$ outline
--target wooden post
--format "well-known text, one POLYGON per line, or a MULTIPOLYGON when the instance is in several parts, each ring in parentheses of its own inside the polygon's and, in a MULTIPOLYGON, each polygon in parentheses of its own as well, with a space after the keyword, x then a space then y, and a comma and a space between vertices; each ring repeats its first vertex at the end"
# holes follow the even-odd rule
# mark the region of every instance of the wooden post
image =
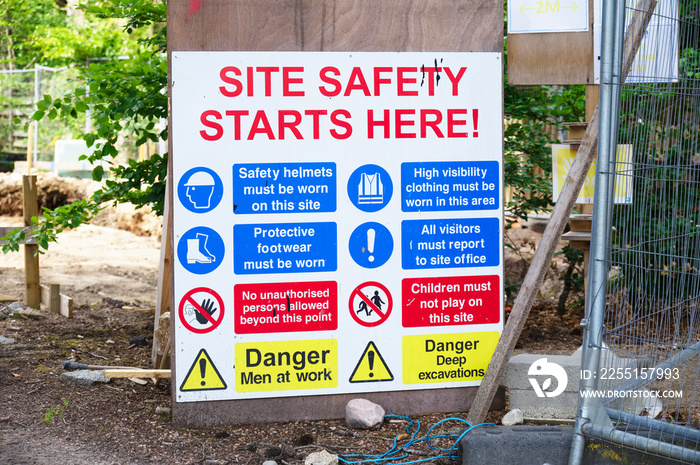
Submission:
MULTIPOLYGON (((173 254, 171 228, 171 216, 170 199, 171 191, 168 184, 164 206, 161 245, 160 262, 157 287, 157 299, 154 320, 154 336, 159 324, 159 318, 162 314, 171 310, 172 292, 172 272, 173 254)), ((154 368, 165 368, 169 366, 169 347, 164 348, 163 354, 159 356, 159 346, 156 338, 154 337, 152 351, 152 361, 154 368)), ((171 340, 172 338, 172 324, 171 326, 171 340)), ((174 317, 171 312, 171 319, 174 317)))
MULTIPOLYGON (((38 245, 34 244, 24 244, 25 273, 25 304, 30 307, 35 308, 39 308, 41 301, 41 293, 39 271, 39 266, 38 245)), ((23 199, 24 221, 25 226, 33 227, 32 217, 38 216, 38 204, 37 187, 36 183, 37 179, 36 175, 25 175, 23 178, 23 199)))
POLYGON ((49 291, 49 309, 51 313, 60 313, 60 305, 61 301, 60 290, 60 284, 50 284, 49 291))

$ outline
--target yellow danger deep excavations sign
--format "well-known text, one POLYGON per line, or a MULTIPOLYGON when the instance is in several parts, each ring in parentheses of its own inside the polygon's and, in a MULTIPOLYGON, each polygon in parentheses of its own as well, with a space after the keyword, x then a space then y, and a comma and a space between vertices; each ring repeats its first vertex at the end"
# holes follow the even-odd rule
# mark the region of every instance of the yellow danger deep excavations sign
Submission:
POLYGON ((417 335, 403 337, 403 383, 408 384, 439 383, 469 381, 480 381, 484 376, 490 360, 496 347, 500 333, 494 332, 484 332, 449 334, 417 335))
POLYGON ((335 388, 338 384, 338 359, 337 340, 333 339, 317 340, 283 341, 240 343, 235 345, 236 392, 255 392, 335 388))

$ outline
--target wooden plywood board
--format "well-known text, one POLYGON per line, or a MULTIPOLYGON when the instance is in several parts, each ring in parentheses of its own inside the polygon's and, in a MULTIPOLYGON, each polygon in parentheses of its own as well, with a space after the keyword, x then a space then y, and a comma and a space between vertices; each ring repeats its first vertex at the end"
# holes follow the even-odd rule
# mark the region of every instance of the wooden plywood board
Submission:
POLYGON ((60 286, 56 284, 52 284, 48 286, 44 285, 40 285, 41 291, 41 305, 47 307, 51 313, 57 313, 68 318, 72 318, 73 310, 73 303, 72 298, 60 293, 60 286))
POLYGON ((559 85, 594 84, 593 27, 593 1, 589 1, 589 31, 585 32, 538 33, 522 34, 509 34, 507 39, 508 61, 508 83, 514 85, 559 85))
MULTIPOLYGON (((495 52, 503 52, 503 4, 501 0, 256 0, 209 0, 198 2, 187 0, 170 0, 168 4, 168 51, 318 51, 495 52)), ((195 424, 200 422, 225 424, 245 422, 291 420, 317 418, 335 418, 341 416, 347 402, 355 394, 211 402, 179 403, 173 389, 174 422, 195 424)), ((469 407, 475 388, 457 388, 408 392, 368 393, 366 397, 377 400, 390 410, 414 413, 463 410, 469 407)), ((172 161, 169 161, 169 176, 172 180, 172 161)), ((172 154, 172 138, 168 146, 172 154)), ((168 195, 172 196, 172 184, 168 195)))
POLYGON ((434 0, 298 0, 294 1, 260 0, 253 2, 241 0, 209 0, 199 3, 199 8, 189 7, 196 2, 177 0, 168 3, 168 46, 170 51, 209 50, 286 51, 451 51, 499 52, 503 51, 503 3, 496 0, 466 0, 456 1, 434 0))

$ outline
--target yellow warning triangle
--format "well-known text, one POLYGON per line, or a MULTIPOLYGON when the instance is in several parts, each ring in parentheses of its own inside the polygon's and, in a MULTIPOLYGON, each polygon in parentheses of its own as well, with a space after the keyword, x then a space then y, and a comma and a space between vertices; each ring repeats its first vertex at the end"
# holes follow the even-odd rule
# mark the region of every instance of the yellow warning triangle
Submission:
POLYGON ((205 349, 201 349, 185 378, 180 388, 180 391, 191 391, 214 390, 226 389, 227 386, 205 349))
POLYGON ((370 341, 365 349, 352 374, 349 380, 352 383, 370 382, 387 381, 393 381, 394 377, 374 343, 370 341))

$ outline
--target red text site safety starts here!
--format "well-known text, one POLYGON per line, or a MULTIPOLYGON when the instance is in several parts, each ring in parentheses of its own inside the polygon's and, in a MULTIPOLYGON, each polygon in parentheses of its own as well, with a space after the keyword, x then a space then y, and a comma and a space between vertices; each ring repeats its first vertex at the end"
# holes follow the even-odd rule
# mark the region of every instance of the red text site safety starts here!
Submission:
POLYGON ((442 92, 441 103, 446 97, 462 105, 469 104, 464 97, 468 86, 469 72, 467 67, 438 66, 437 61, 434 66, 390 66, 356 67, 343 71, 334 66, 325 66, 316 71, 304 66, 253 66, 247 67, 225 66, 218 71, 218 87, 215 91, 235 104, 229 109, 208 109, 201 112, 199 134, 204 141, 235 140, 289 140, 318 139, 329 136, 337 140, 345 140, 354 136, 374 139, 479 138, 479 108, 444 108, 444 104, 425 108, 415 108, 410 99, 421 97, 423 103, 442 92), (361 117, 344 108, 295 109, 291 100, 299 101, 312 95, 332 100, 336 106, 342 106, 343 99, 367 99, 361 117), (242 101, 247 98, 267 98, 276 100, 278 110, 252 109, 242 101), (405 102, 408 108, 371 108, 373 99, 385 102, 387 98, 395 102, 405 102), (307 85, 308 73, 314 73, 314 85, 307 85))

